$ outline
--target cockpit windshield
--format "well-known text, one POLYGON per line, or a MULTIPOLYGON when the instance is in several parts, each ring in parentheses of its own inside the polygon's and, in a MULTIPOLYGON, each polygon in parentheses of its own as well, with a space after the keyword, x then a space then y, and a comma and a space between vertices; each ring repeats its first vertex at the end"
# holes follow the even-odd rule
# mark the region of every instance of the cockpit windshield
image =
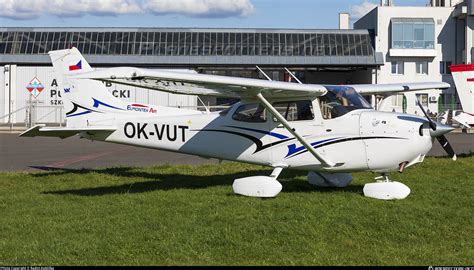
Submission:
POLYGON ((347 86, 325 86, 328 91, 325 95, 319 98, 321 109, 322 114, 324 119, 331 119, 339 117, 344 115, 351 111, 358 109, 371 109, 370 105, 354 88, 347 86))

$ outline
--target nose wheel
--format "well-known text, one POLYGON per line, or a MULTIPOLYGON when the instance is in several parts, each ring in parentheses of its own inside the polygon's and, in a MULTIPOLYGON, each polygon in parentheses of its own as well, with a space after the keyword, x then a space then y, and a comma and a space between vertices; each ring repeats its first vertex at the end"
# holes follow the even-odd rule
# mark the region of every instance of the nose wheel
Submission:
POLYGON ((390 180, 388 174, 384 173, 380 176, 375 178, 376 182, 372 183, 366 184, 363 189, 364 196, 371 198, 382 200, 396 200, 405 199, 409 195, 411 191, 409 187, 402 183, 390 180))

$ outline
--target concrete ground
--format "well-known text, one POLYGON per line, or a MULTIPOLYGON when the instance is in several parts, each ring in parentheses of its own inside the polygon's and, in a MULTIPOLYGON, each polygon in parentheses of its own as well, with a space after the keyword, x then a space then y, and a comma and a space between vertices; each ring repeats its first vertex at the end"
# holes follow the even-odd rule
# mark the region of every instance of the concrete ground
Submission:
POLYGON ((18 134, 14 134, 0 133, 0 171, 11 171, 34 170, 41 167, 70 168, 72 169, 120 166, 147 166, 161 164, 192 164, 217 163, 218 160, 203 158, 189 155, 123 145, 86 140, 75 137, 65 139, 41 137, 32 138, 18 137, 18 134))
MULTIPOLYGON (((0 171, 12 171, 35 170, 42 167, 69 168, 73 169, 82 168, 93 168, 119 166, 147 166, 161 164, 191 164, 218 163, 217 159, 207 159, 199 157, 182 154, 130 146, 99 142, 94 142, 76 137, 72 137, 67 139, 47 138, 42 137, 32 138, 19 138, 18 134, 4 133, 0 133, 0 171)), ((457 154, 467 154, 474 153, 474 134, 452 133, 447 135, 447 137, 457 154)), ((446 154, 437 142, 435 144, 429 155, 434 156, 442 156, 446 154)))

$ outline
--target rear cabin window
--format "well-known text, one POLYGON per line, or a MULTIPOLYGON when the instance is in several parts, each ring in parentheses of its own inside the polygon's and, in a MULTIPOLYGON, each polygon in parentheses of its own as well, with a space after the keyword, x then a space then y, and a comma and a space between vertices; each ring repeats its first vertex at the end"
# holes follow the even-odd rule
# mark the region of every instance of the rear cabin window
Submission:
POLYGON ((266 122, 266 117, 265 108, 260 104, 256 103, 254 104, 245 104, 240 106, 235 112, 232 117, 233 120, 245 122, 266 122))
POLYGON ((227 116, 227 115, 232 108, 232 106, 229 107, 219 112, 219 115, 222 116, 227 116))
MULTIPOLYGON (((311 100, 304 100, 302 101, 298 101, 278 102, 273 104, 276 110, 288 121, 295 121, 314 120, 314 114, 311 100)), ((275 122, 277 120, 274 118, 275 122)))

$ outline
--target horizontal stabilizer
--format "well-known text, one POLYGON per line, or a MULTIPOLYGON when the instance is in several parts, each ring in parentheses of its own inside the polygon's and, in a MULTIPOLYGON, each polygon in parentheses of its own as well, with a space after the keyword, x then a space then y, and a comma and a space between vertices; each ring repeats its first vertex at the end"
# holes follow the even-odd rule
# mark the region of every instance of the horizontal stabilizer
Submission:
POLYGON ((103 132, 108 132, 110 133, 115 131, 117 129, 114 127, 93 127, 75 128, 49 127, 45 127, 42 125, 37 125, 29 129, 19 135, 21 137, 34 137, 38 136, 49 137, 54 137, 65 138, 70 137, 82 132, 95 133, 95 134, 103 132))

